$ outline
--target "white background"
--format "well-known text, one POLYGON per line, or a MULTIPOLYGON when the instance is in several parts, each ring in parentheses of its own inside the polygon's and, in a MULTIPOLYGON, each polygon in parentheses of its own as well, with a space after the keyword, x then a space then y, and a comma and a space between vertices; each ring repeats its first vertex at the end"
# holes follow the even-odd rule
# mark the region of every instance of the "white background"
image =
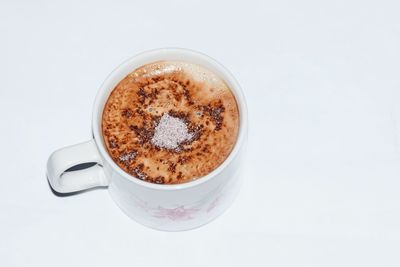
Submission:
POLYGON ((0 2, 0 144, 1 176, 0 195, 0 266, 290 266, 400 266, 400 5, 398 1, 240 1, 157 1, 64 1, 4 1, 0 2), (215 58, 231 70, 243 87, 249 106, 250 132, 244 184, 239 196, 229 210, 215 221, 199 229, 178 233, 168 233, 151 230, 132 221, 122 213, 110 199, 106 190, 97 190, 68 197, 57 197, 49 189, 45 174, 46 157, 55 149, 90 139, 91 107, 98 88, 109 72, 130 56, 148 49, 171 46, 184 47, 201 51, 215 58))

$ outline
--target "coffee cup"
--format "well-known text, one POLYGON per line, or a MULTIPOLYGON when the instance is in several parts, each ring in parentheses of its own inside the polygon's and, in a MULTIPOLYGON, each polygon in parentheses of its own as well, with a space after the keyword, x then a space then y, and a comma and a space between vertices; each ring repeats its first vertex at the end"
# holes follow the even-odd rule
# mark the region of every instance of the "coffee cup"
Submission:
POLYGON ((169 231, 180 231, 195 228, 210 222, 228 208, 234 199, 239 189, 243 177, 240 173, 246 144, 248 123, 246 102, 242 91, 238 83, 229 71, 213 59, 201 53, 185 49, 171 48, 165 48, 144 52, 133 57, 124 62, 109 75, 101 86, 95 100, 92 117, 92 139, 86 142, 60 149, 52 153, 48 160, 47 167, 47 177, 52 188, 58 193, 69 193, 97 187, 107 187, 113 201, 131 218, 144 225, 155 229, 169 231), (161 60, 186 61, 205 67, 221 77, 229 87, 234 95, 238 106, 240 121, 237 140, 230 154, 221 165, 203 177, 190 182, 179 184, 155 184, 133 178, 116 164, 108 153, 102 137, 102 113, 107 100, 115 86, 134 69, 147 64, 161 60), (66 171, 73 167, 85 163, 95 163, 91 167, 75 171, 66 171))

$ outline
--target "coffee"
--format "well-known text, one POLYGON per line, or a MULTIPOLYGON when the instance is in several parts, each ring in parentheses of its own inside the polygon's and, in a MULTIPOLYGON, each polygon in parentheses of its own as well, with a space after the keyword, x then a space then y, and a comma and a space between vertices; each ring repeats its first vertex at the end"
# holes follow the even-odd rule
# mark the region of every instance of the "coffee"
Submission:
POLYGON ((218 167, 228 157, 234 146, 237 138, 239 126, 239 113, 235 97, 225 82, 213 72, 199 65, 178 61, 158 61, 138 68, 125 77, 114 89, 108 99, 103 112, 102 123, 102 131, 105 144, 110 155, 116 164, 125 171, 134 177, 148 182, 160 184, 176 184, 188 182, 203 177, 218 167))

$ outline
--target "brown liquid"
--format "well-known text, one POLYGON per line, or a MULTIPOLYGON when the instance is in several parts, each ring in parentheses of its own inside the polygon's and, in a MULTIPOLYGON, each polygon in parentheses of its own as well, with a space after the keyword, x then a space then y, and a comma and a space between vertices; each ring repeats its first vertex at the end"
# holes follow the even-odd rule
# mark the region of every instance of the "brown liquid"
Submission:
POLYGON ((188 182, 206 175, 215 169, 226 159, 233 148, 237 138, 239 126, 239 113, 236 101, 231 91, 223 80, 205 68, 190 63, 174 61, 160 61, 137 68, 122 80, 113 90, 104 108, 102 120, 102 128, 103 136, 108 152, 119 167, 136 178, 149 182, 161 184, 175 184, 188 182))

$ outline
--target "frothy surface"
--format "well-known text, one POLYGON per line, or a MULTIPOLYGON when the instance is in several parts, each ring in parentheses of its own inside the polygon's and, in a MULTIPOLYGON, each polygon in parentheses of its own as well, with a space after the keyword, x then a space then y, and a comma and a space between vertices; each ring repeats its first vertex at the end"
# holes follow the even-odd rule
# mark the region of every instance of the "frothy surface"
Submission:
POLYGON ((115 87, 106 104, 103 112, 102 125, 103 137, 108 151, 112 158, 122 169, 138 179, 154 183, 165 184, 174 184, 188 182, 204 176, 219 166, 227 157, 231 151, 236 141, 239 127, 239 114, 235 98, 225 82, 215 74, 201 66, 189 63, 177 61, 160 61, 140 67, 128 75, 115 87))

